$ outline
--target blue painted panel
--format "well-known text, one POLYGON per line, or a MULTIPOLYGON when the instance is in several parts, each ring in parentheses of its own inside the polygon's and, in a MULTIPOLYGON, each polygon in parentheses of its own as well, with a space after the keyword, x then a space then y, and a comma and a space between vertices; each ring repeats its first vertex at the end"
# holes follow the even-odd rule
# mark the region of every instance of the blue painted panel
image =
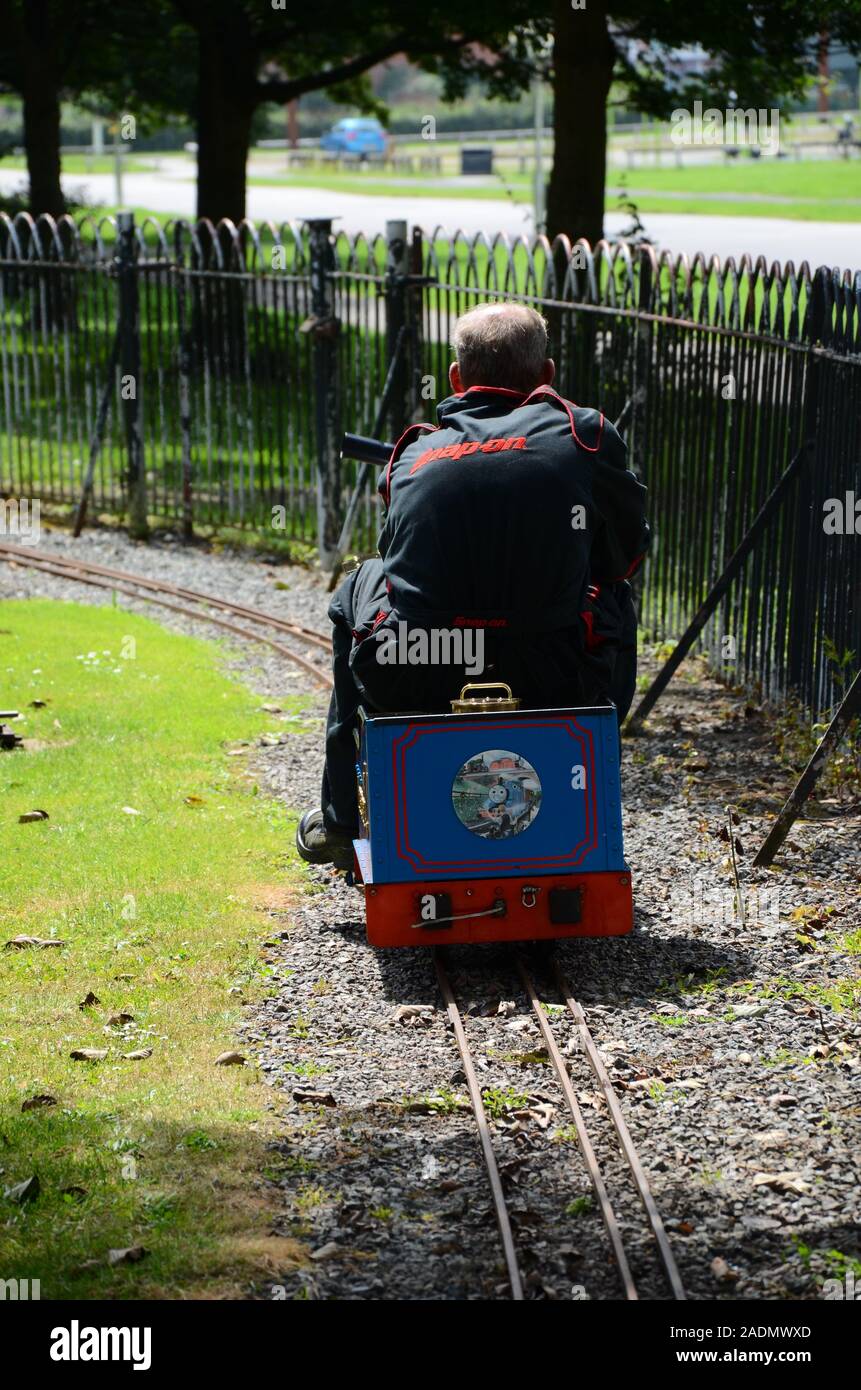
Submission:
POLYGON ((625 868, 622 844, 618 735, 615 713, 593 710, 523 711, 513 715, 371 717, 364 723, 362 757, 368 769, 371 868, 375 883, 606 871, 625 868))

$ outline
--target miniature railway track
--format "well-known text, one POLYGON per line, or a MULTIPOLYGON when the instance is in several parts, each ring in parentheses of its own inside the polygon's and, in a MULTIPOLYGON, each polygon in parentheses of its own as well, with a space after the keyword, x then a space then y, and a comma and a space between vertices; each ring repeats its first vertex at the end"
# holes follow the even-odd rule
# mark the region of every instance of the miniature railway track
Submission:
MULTIPOLYGON (((600 1086, 627 1166, 641 1201, 654 1239, 656 1252, 673 1298, 684 1301, 686 1295, 663 1222, 610 1080, 579 1003, 575 1000, 558 962, 553 961, 556 987, 576 1025, 581 1048, 600 1086)), ((580 1150, 592 1184, 626 1298, 634 1301, 639 1297, 618 1224, 605 1185, 601 1169, 562 1055, 524 959, 518 954, 516 966, 566 1102, 573 1118, 580 1150)), ((463 1021, 440 949, 435 949, 434 960, 438 982, 459 1050, 487 1170, 512 1295, 514 1301, 524 1300, 523 1283, 502 1184, 480 1088, 463 1021)))
MULTIPOLYGON (((302 669, 324 688, 331 689, 332 676, 300 653, 254 629, 265 627, 330 653, 332 644, 326 635, 261 610, 197 590, 129 572, 61 556, 35 554, 29 549, 0 542, 0 559, 72 581, 107 589, 218 627, 246 640, 266 645, 302 669), (231 621, 204 609, 230 615, 231 621)), ((613 1087, 579 1003, 575 1000, 558 962, 554 962, 555 985, 576 1026, 581 1048, 600 1086, 623 1154, 640 1198, 673 1299, 682 1299, 686 1296, 665 1229, 613 1087)), ((561 1053, 524 958, 519 954, 514 961, 574 1124, 580 1149, 593 1187, 626 1298, 636 1301, 638 1294, 619 1227, 588 1130, 561 1053)), ((524 1290, 512 1228, 480 1087, 461 1013, 440 951, 436 949, 434 959, 438 982, 460 1053, 487 1171, 513 1300, 523 1301, 524 1290)))
POLYGON ((188 617, 217 626, 244 639, 268 646, 305 671, 323 688, 330 689, 332 685, 331 675, 291 647, 255 631, 251 624, 280 632, 317 649, 331 652, 331 641, 326 635, 253 607, 233 602, 214 595, 117 569, 55 555, 41 555, 22 547, 0 543, 0 559, 64 579, 114 591, 136 600, 151 603, 188 617), (201 611, 202 607, 237 617, 243 622, 232 621, 201 611), (182 604, 168 601, 174 598, 185 600, 182 604), (198 608, 188 607, 189 603, 197 604, 198 608))

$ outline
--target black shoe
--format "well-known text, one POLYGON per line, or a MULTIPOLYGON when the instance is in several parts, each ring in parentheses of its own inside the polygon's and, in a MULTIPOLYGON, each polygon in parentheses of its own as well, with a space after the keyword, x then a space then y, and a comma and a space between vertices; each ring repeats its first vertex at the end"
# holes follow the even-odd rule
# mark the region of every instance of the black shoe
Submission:
POLYGON ((299 855, 307 862, 314 864, 332 864, 340 870, 349 870, 353 868, 354 860, 354 852, 351 838, 346 833, 330 832, 325 826, 321 809, 315 809, 304 814, 298 824, 296 835, 296 844, 299 855))

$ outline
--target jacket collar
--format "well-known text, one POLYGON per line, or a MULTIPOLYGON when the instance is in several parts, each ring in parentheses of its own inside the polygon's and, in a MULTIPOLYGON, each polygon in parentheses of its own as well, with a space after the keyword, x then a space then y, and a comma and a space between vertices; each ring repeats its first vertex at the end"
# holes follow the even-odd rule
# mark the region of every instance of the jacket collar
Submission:
POLYGON ((453 416, 464 413, 490 417, 506 414, 526 399, 528 393, 501 387, 476 385, 469 388, 464 392, 446 398, 437 406, 437 413, 440 423, 444 424, 453 416))

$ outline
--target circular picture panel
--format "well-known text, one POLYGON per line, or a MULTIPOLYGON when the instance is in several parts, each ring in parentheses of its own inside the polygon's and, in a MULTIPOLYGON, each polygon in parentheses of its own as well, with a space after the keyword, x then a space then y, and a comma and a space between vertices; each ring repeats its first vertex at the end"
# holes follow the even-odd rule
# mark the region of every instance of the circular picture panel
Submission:
POLYGON ((499 749, 480 752, 467 760, 459 770, 452 787, 452 802, 457 817, 468 830, 486 839, 503 839, 519 834, 531 824, 540 809, 542 794, 541 784, 533 767, 518 754, 499 749))

